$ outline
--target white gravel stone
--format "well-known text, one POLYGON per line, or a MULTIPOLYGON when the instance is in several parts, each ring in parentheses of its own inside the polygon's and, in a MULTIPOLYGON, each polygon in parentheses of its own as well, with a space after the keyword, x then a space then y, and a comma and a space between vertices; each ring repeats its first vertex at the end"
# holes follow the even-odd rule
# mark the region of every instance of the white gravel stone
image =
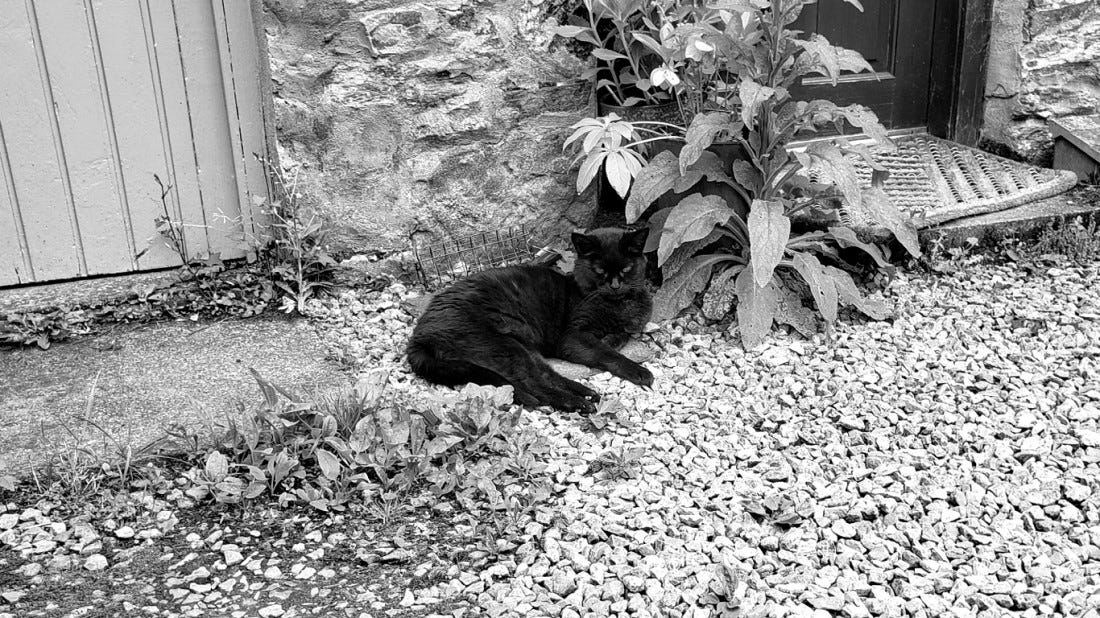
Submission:
MULTIPOLYGON (((1092 581, 1100 555, 1100 508, 1093 491, 1100 476, 1100 387, 1100 263, 1030 271, 1010 265, 973 265, 951 276, 897 275, 882 295, 897 309, 891 322, 839 321, 832 337, 807 340, 775 330, 759 351, 745 352, 725 325, 707 325, 690 316, 650 329, 639 341, 655 353, 646 363, 658 379, 647 391, 600 372, 580 379, 603 393, 609 413, 595 431, 575 415, 524 409, 519 425, 545 440, 553 454, 548 463, 557 493, 533 514, 536 532, 522 532, 516 542, 531 551, 478 572, 457 574, 455 586, 506 616, 546 613, 573 616, 625 613, 639 616, 752 615, 970 617, 996 615, 1008 606, 1026 616, 1087 611, 1100 592, 1092 581), (594 466, 608 454, 632 451, 640 454, 627 475, 594 466)), ((411 376, 399 355, 414 321, 400 304, 410 291, 398 285, 382 292, 347 296, 326 304, 325 341, 369 369, 392 368, 390 386, 398 389, 447 392, 411 376), (353 300, 362 306, 359 314, 346 311, 353 300)))
POLYGON ((257 612, 261 618, 276 618, 283 615, 285 612, 281 604, 273 604, 260 608, 257 612))
POLYGON ((101 554, 93 554, 84 561, 83 566, 86 570, 93 571, 99 571, 107 568, 108 564, 107 558, 101 554))

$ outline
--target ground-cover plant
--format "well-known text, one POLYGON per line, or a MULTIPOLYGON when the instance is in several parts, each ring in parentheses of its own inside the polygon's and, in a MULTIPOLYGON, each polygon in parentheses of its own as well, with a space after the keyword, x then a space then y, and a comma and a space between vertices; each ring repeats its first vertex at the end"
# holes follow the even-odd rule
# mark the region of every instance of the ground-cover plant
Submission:
POLYGON ((102 437, 104 449, 80 447, 59 453, 21 485, 16 478, 0 474, 0 493, 23 488, 53 502, 73 504, 92 502, 100 506, 126 502, 125 496, 146 495, 184 508, 200 504, 240 505, 246 503, 274 504, 284 508, 304 507, 325 512, 344 512, 353 503, 363 506, 386 526, 409 507, 453 500, 489 527, 481 531, 497 539, 515 529, 533 509, 551 496, 551 481, 545 472, 550 455, 544 437, 516 427, 520 410, 512 405, 511 389, 469 385, 462 390, 437 393, 399 393, 387 386, 388 372, 371 372, 350 389, 303 399, 254 374, 261 391, 261 403, 240 421, 229 419, 219 427, 209 427, 204 434, 178 426, 148 444, 135 446, 92 422, 93 429, 102 437))
POLYGON ((797 101, 790 92, 803 75, 822 74, 836 83, 842 71, 872 71, 859 53, 834 46, 817 34, 803 40, 789 27, 810 0, 729 0, 717 5, 723 11, 728 45, 714 47, 731 52, 723 61, 735 78, 736 91, 710 99, 714 109, 697 114, 681 137, 683 145, 678 154, 665 149, 650 159, 624 154, 653 138, 640 139, 634 124, 614 118, 580 124, 570 140, 582 144, 582 179, 592 180, 591 162, 599 160, 610 178, 619 177, 618 186, 630 185, 625 214, 628 223, 637 222, 658 198, 671 192, 685 194, 676 205, 649 215, 650 234, 647 249, 655 251, 665 280, 655 299, 655 316, 660 319, 671 318, 703 292, 702 310, 708 318, 719 319, 736 306, 739 331, 746 348, 760 344, 776 320, 806 332, 818 319, 803 304, 804 295, 812 298, 828 330, 836 320, 840 304, 850 306, 874 318, 886 317, 886 307, 862 297, 849 272, 852 268, 843 250, 863 251, 878 267, 889 267, 886 254, 879 247, 862 241, 853 228, 840 224, 798 233, 791 222, 808 214, 844 220, 843 211, 859 210, 890 231, 913 256, 920 255, 915 229, 907 217, 895 208, 882 188, 886 173, 865 148, 838 138, 813 142, 803 150, 791 151, 786 147, 796 138, 834 125, 841 132, 847 124, 859 128, 884 149, 893 145, 872 111, 860 105, 838 106, 825 100, 797 101), (727 184, 739 197, 737 205, 718 195, 706 195, 690 190, 702 179, 727 184), (862 157, 875 171, 871 188, 861 188, 850 157, 862 157), (733 161, 719 157, 711 148, 722 140, 738 146, 743 155, 733 161))
POLYGON ((244 423, 231 422, 223 439, 185 473, 190 498, 232 504, 255 499, 275 499, 281 506, 300 504, 324 511, 345 509, 350 500, 365 499, 385 522, 416 493, 426 489, 438 497, 451 496, 472 509, 482 505, 513 520, 549 495, 549 483, 541 478, 545 449, 537 438, 515 432, 518 409, 511 407, 511 389, 469 385, 461 391, 430 396, 414 402, 386 388, 387 373, 374 373, 360 381, 352 391, 308 403, 256 375, 264 400, 244 423))
POLYGON ((218 261, 178 272, 172 280, 161 284, 147 284, 133 290, 131 294, 105 302, 80 306, 65 306, 0 315, 0 345, 34 345, 47 350, 51 343, 91 332, 97 324, 153 322, 160 320, 194 320, 224 317, 252 317, 266 310, 275 297, 274 287, 264 270, 257 264, 228 267, 218 261))

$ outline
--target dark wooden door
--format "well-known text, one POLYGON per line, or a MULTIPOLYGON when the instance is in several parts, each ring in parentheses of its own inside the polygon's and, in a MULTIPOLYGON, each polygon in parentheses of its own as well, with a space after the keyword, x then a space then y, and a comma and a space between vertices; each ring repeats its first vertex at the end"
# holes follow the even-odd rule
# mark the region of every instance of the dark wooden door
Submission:
POLYGON ((836 87, 825 77, 808 76, 793 93, 797 98, 805 100, 821 98, 840 104, 860 103, 871 108, 888 129, 898 129, 925 127, 928 121, 929 79, 934 37, 934 3, 929 0, 863 0, 864 12, 841 0, 820 0, 818 4, 806 7, 793 28, 821 34, 834 44, 861 52, 876 72, 844 75, 836 87))

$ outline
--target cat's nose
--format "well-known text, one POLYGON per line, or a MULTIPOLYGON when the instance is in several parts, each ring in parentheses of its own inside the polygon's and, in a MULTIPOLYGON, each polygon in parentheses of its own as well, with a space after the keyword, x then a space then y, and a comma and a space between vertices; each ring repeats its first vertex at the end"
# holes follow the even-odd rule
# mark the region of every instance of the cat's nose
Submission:
POLYGON ((612 289, 619 289, 621 285, 620 280, 617 278, 613 278, 611 281, 610 285, 612 289))

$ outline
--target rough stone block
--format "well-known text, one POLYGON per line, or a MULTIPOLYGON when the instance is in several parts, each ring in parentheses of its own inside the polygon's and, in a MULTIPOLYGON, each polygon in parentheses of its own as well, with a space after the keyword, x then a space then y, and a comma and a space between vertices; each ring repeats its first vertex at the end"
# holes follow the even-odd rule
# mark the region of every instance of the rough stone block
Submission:
POLYGON ((354 0, 265 0, 266 26, 275 88, 277 128, 282 161, 302 165, 298 183, 304 199, 319 207, 340 229, 336 243, 349 250, 402 249, 412 233, 454 236, 532 222, 550 235, 586 224, 593 207, 591 196, 576 196, 572 153, 561 152, 571 124, 593 111, 590 87, 577 79, 584 64, 549 33, 558 18, 523 0, 445 0, 378 2, 354 0))

